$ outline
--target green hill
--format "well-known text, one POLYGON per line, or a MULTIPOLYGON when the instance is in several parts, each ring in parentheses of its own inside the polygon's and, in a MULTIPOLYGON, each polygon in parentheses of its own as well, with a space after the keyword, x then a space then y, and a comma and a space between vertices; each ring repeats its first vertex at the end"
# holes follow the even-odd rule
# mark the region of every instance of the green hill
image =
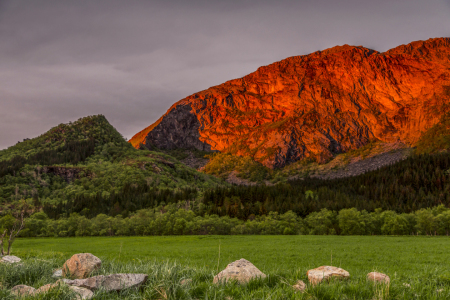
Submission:
POLYGON ((199 172, 182 164, 172 157, 164 153, 145 150, 137 150, 128 143, 102 115, 86 117, 72 123, 58 125, 39 137, 21 142, 0 152, 0 205, 3 213, 25 202, 41 208, 50 216, 57 217, 75 212, 80 212, 88 216, 93 216, 99 213, 124 214, 146 207, 152 207, 164 202, 176 202, 180 200, 197 199, 205 189, 224 184, 219 179, 199 172))

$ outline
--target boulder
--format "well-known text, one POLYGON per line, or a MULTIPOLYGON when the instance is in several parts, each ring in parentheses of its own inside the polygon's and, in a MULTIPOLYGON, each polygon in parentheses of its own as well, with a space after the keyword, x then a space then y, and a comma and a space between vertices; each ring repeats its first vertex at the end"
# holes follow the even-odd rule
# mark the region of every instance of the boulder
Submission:
POLYGON ((307 275, 309 280, 311 284, 316 284, 321 282, 324 280, 329 280, 330 278, 334 278, 345 279, 350 277, 350 274, 346 270, 339 268, 331 266, 322 266, 315 269, 309 270, 307 271, 307 275))
POLYGON ((372 272, 367 274, 367 279, 370 281, 382 283, 386 283, 386 284, 390 283, 390 277, 387 275, 382 273, 376 272, 372 272))
POLYGON ((3 256, 1 260, 0 261, 0 262, 5 263, 11 263, 11 264, 20 262, 22 260, 18 257, 16 256, 6 255, 8 256, 3 256))
MULTIPOLYGON (((12 289, 11 292, 16 295, 35 295, 42 294, 46 293, 52 289, 58 287, 62 284, 64 284, 64 281, 59 280, 55 283, 51 284, 47 284, 37 289, 31 288, 33 287, 23 286, 17 286, 12 289), (26 292, 28 294, 23 294, 26 292), (16 292, 14 291, 16 288, 16 292)), ((93 297, 94 293, 88 289, 74 286, 69 286, 69 289, 73 291, 76 295, 74 299, 79 300, 90 299, 93 297)))
POLYGON ((101 286, 104 280, 105 276, 103 275, 98 275, 100 276, 95 276, 84 279, 78 279, 72 280, 66 279, 58 280, 70 286, 74 286, 79 287, 86 288, 93 291, 98 290, 101 286))
POLYGON ((301 292, 305 291, 306 287, 306 285, 302 280, 298 280, 296 284, 292 286, 293 288, 296 292, 300 291, 301 292))
POLYGON ((89 289, 93 291, 100 289, 108 291, 119 291, 125 289, 139 286, 147 281, 148 275, 144 274, 125 274, 114 274, 105 276, 103 275, 96 276, 84 279, 78 279, 74 280, 62 279, 61 281, 70 286, 75 286, 89 289))
POLYGON ((76 294, 76 298, 74 299, 79 300, 92 299, 92 298, 94 294, 91 290, 84 288, 73 286, 68 287, 76 294))
POLYGON ((23 297, 27 296, 32 295, 35 293, 36 289, 32 287, 25 285, 16 285, 18 286, 14 286, 11 290, 11 294, 12 294, 19 297, 23 297))
POLYGON ((56 269, 53 274, 52 277, 55 278, 61 278, 62 276, 62 269, 56 269))
POLYGON ((231 263, 222 271, 213 278, 213 283, 218 283, 223 281, 227 282, 229 280, 236 280, 240 283, 246 283, 255 278, 264 278, 267 276, 263 273, 250 262, 244 259, 241 259, 231 263))
POLYGON ((102 288, 108 291, 118 291, 129 288, 138 287, 142 284, 147 280, 148 276, 147 274, 125 274, 114 274, 106 276, 102 284, 102 288))
POLYGON ((62 269, 62 275, 65 277, 69 277, 73 278, 82 279, 87 277, 94 271, 101 267, 101 260, 95 256, 89 253, 82 253, 73 255, 70 259, 65 262, 62 269))

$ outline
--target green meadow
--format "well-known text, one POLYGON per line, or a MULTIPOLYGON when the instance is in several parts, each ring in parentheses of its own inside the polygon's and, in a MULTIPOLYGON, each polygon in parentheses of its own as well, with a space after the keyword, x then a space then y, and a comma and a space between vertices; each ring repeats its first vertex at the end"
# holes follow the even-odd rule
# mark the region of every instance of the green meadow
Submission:
MULTIPOLYGON (((25 284, 37 287, 57 280, 50 277, 53 269, 59 267, 74 253, 90 252, 102 259, 103 265, 97 274, 107 274, 120 272, 147 273, 150 279, 140 291, 129 291, 116 294, 97 292, 94 299, 367 299, 450 299, 450 238, 415 236, 402 237, 370 236, 171 236, 167 237, 116 237, 38 238, 16 239, 12 253, 25 260, 22 267, 0 265, 0 279, 3 283, 2 299, 13 299, 8 290, 16 284, 25 284), (231 284, 212 285, 213 276, 225 268, 227 264, 241 258, 247 259, 267 275, 266 279, 253 281, 246 285, 231 284), (350 280, 336 281, 308 287, 305 293, 295 293, 291 287, 298 279, 307 282, 306 271, 324 265, 332 265, 340 267, 350 272, 350 280), (366 281, 366 274, 372 271, 387 273, 391 279, 391 285, 376 285, 366 281), (191 285, 180 285, 181 279, 193 278, 191 285)), ((52 299, 51 293, 29 299, 52 299)), ((71 297, 60 290, 59 298, 71 297)))

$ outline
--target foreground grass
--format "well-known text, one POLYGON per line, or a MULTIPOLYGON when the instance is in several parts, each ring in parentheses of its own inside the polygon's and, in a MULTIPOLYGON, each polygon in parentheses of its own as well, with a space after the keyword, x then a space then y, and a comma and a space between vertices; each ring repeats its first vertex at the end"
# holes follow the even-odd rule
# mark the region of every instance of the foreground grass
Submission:
MULTIPOLYGON (((179 237, 155 237, 39 239, 17 239, 13 253, 25 259, 23 267, 0 265, 0 280, 5 288, 0 293, 1 299, 10 299, 8 289, 17 284, 26 284, 36 287, 56 281, 51 276, 53 269, 61 266, 73 253, 90 252, 102 259, 103 265, 100 274, 106 274, 122 272, 145 273, 149 275, 149 280, 141 290, 115 294, 98 292, 94 299, 368 299, 450 299, 450 238, 404 237, 347 237, 325 236, 183 236, 179 237), (230 262, 245 257, 268 275, 267 279, 254 281, 243 287, 235 284, 212 286, 213 276, 230 262), (343 282, 335 282, 309 287, 306 293, 294 293, 291 287, 298 279, 307 281, 306 270, 323 265, 335 265, 350 271, 351 279, 343 282), (386 273, 392 278, 390 287, 370 284, 366 280, 366 274, 374 270, 386 273), (185 278, 193 279, 192 284, 183 287, 180 283, 185 278)), ((69 298, 68 291, 55 291, 60 296, 52 295, 53 299, 69 298)), ((37 299, 51 299, 49 295, 37 299)))

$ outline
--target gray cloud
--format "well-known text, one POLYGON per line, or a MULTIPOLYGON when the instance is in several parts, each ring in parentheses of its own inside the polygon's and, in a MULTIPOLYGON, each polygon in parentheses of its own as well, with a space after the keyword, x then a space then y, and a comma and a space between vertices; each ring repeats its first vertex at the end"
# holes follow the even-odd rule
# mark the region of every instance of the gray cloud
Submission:
POLYGON ((0 1, 0 149, 10 146, 24 138, 37 136, 59 123, 72 121, 84 116, 102 113, 127 138, 152 123, 175 102, 191 94, 228 80, 246 75, 261 66, 292 56, 305 54, 337 45, 348 44, 361 45, 381 51, 412 41, 450 35, 449 1, 438 0, 376 1, 357 0, 273 1, 264 0, 222 1, 191 0, 187 1, 85 0, 75 1, 53 0, 18 0, 0 1))

